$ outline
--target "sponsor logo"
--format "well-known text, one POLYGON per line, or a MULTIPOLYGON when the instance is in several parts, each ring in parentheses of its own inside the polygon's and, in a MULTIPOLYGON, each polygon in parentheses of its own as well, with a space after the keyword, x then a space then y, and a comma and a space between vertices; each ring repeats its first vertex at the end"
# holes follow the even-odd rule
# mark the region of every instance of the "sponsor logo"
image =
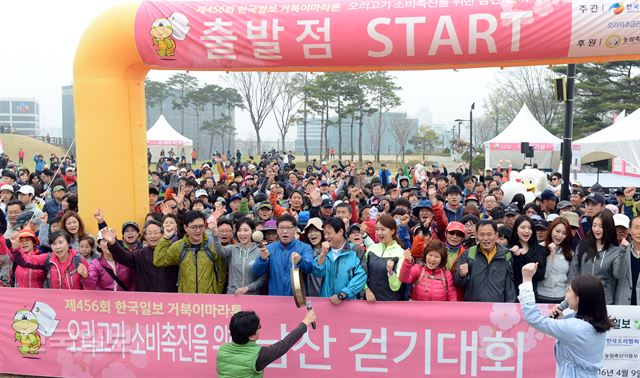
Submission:
POLYGON ((607 37, 605 41, 605 46, 609 48, 615 48, 619 47, 622 43, 622 38, 618 35, 613 34, 607 37))
POLYGON ((623 3, 617 2, 615 3, 614 3, 609 7, 608 11, 612 12, 617 15, 622 14, 625 9, 625 7, 623 3))

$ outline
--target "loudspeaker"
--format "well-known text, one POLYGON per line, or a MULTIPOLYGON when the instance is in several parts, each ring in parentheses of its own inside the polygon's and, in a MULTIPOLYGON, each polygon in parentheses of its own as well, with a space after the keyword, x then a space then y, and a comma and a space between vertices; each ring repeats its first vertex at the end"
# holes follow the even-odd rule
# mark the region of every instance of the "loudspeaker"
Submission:
POLYGON ((529 147, 526 153, 525 152, 525 157, 528 158, 533 158, 534 156, 534 150, 532 146, 529 146, 529 147))
POLYGON ((566 91, 566 78, 557 78, 555 79, 554 80, 554 93, 557 101, 561 102, 565 102, 567 98, 566 91))
POLYGON ((529 148, 529 143, 527 142, 521 142, 521 153, 524 154, 528 152, 529 148))

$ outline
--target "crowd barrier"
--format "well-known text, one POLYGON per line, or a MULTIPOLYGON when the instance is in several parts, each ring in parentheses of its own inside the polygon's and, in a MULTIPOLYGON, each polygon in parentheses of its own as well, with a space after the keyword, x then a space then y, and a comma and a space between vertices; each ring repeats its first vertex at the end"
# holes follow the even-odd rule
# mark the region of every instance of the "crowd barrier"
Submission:
MULTIPOLYGON (((298 309, 290 297, 210 295, 0 288, 0 373, 74 377, 186 377, 215 375, 216 352, 220 345, 229 341, 228 324, 233 313, 240 310, 255 310, 261 318, 261 344, 272 344, 293 329, 304 316, 305 309, 298 309)), ((523 319, 518 304, 489 303, 393 302, 370 304, 364 301, 352 301, 336 306, 323 298, 311 298, 317 314, 317 329, 309 331, 287 354, 266 369, 267 377, 446 377, 459 376, 482 377, 554 377, 553 339, 531 328, 523 319)), ((640 351, 640 307, 612 306, 609 311, 616 317, 616 329, 610 331, 602 376, 639 377, 638 355, 640 351)))

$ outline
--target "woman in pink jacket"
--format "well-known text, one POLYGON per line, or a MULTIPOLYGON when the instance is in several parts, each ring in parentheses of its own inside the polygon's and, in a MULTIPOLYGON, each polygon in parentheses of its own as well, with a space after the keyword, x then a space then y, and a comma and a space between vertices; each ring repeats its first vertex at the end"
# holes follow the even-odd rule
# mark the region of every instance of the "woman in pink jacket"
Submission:
MULTIPOLYGON (((14 274, 14 287, 31 288, 43 288, 45 277, 45 271, 42 269, 31 269, 20 266, 16 266, 14 274)), ((12 246, 19 246, 13 250, 25 255, 39 255, 40 251, 36 247, 39 242, 34 232, 29 228, 25 228, 18 233, 12 240, 12 246)))
POLYGON ((98 235, 98 251, 102 254, 100 258, 93 259, 89 265, 88 277, 81 280, 86 289, 91 290, 120 291, 135 291, 135 271, 127 266, 117 263, 108 249, 106 240, 102 236, 100 232, 98 235))
POLYGON ((71 241, 71 237, 66 231, 56 231, 50 235, 49 241, 53 253, 35 255, 29 254, 23 254, 19 251, 13 252, 14 264, 27 268, 44 270, 45 276, 45 287, 55 289, 75 289, 79 290, 83 289, 83 284, 80 280, 88 276, 88 264, 85 259, 70 247, 71 241))
POLYGON ((402 282, 407 284, 411 284, 410 299, 414 301, 457 301, 457 296, 453 278, 450 272, 446 269, 447 255, 446 248, 442 242, 435 240, 427 243, 421 259, 426 263, 419 262, 414 264, 414 259, 409 248, 405 252, 405 258, 400 271, 399 277, 402 282))

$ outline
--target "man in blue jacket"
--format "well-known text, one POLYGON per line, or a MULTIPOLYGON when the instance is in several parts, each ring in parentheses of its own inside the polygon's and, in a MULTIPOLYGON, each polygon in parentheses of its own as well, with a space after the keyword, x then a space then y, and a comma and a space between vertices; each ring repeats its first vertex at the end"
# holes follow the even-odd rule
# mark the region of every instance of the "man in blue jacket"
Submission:
POLYGON ((345 222, 338 218, 333 217, 326 220, 323 228, 326 241, 322 243, 322 250, 313 263, 313 275, 324 278, 321 287, 320 296, 330 298, 332 303, 337 305, 348 299, 354 299, 364 288, 367 279, 367 275, 362 265, 364 265, 364 251, 360 257, 345 237, 345 222))
POLYGON ((312 250, 308 244, 299 241, 295 239, 295 230, 297 223, 295 219, 291 214, 286 213, 278 217, 276 225, 278 237, 277 241, 266 246, 260 253, 260 258, 256 260, 252 268, 255 275, 259 277, 269 272, 269 295, 288 296, 292 295, 290 272, 292 260, 303 273, 308 274, 312 272, 313 265, 312 250))

